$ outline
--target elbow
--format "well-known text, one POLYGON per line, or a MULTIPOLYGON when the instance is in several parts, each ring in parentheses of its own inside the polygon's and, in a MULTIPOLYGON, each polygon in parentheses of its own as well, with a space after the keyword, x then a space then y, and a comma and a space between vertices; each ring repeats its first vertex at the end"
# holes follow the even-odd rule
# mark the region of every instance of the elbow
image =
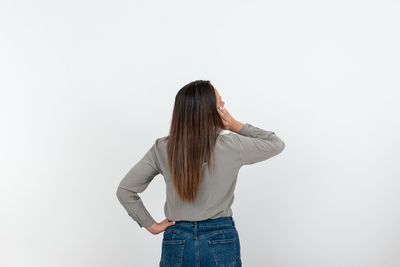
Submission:
POLYGON ((280 141, 276 143, 275 146, 275 155, 277 155, 281 153, 285 148, 285 144, 282 140, 278 140, 280 141))
POLYGON ((130 190, 128 190, 120 186, 119 186, 116 191, 116 195, 118 199, 121 203, 128 202, 134 202, 139 200, 140 198, 137 193, 137 192, 130 190))
POLYGON ((126 191, 126 190, 118 186, 118 187, 115 193, 116 193, 116 195, 117 199, 121 202, 124 202, 125 201, 127 196, 126 191))
POLYGON ((121 192, 120 187, 118 187, 115 193, 117 198, 118 198, 119 201, 121 197, 121 192))
POLYGON ((273 139, 271 143, 271 147, 274 152, 275 156, 276 155, 280 153, 284 150, 285 146, 285 143, 281 138, 274 134, 273 137, 273 139))
POLYGON ((281 140, 280 148, 280 152, 282 152, 283 151, 285 147, 285 143, 281 140))

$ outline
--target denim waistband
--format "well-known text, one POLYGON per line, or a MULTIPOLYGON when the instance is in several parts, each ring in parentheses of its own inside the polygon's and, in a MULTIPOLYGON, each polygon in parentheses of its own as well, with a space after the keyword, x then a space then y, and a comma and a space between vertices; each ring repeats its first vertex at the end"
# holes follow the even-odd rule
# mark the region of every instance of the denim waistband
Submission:
POLYGON ((176 220, 175 225, 182 225, 196 228, 199 226, 213 226, 230 225, 235 226, 235 222, 232 216, 229 216, 225 217, 221 217, 213 219, 209 219, 196 221, 184 221, 186 220, 177 221, 176 220))

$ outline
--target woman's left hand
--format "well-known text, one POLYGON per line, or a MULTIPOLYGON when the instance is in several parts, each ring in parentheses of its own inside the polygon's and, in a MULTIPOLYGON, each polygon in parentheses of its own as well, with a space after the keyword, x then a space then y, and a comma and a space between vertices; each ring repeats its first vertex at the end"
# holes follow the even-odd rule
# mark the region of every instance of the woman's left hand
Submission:
POLYGON ((172 225, 176 224, 175 223, 174 221, 169 222, 167 218, 164 219, 164 220, 159 223, 156 222, 150 226, 146 228, 148 231, 155 235, 165 231, 165 229, 172 225))

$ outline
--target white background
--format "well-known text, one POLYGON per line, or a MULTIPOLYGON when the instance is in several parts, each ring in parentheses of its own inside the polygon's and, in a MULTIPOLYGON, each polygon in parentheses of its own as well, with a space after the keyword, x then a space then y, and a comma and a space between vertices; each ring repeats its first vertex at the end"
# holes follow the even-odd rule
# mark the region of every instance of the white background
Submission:
MULTIPOLYGON (((236 119, 275 132, 286 144, 285 150, 279 155, 265 162, 241 168, 232 208, 240 238, 243 266, 297 267, 366 266, 400 266, 400 169, 399 165, 400 135, 399 104, 400 42, 400 5, 398 1, 122 1, 41 1, 0 1, 0 8, 0 167, 0 238, 0 266, 148 267, 159 266, 162 235, 153 235, 132 220, 117 200, 115 193, 120 180, 151 146, 155 139, 168 134, 175 95, 182 86, 196 79, 208 79, 219 90, 226 107, 236 119)), ((164 220, 165 182, 159 174, 141 196, 146 206, 157 221, 164 220)))

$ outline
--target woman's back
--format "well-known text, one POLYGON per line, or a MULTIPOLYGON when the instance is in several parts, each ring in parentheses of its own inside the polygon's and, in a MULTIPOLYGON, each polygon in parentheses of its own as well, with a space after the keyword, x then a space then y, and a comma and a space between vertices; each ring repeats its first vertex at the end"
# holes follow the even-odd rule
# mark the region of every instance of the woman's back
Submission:
POLYGON ((245 123, 238 132, 219 135, 214 149, 213 170, 211 177, 209 172, 207 162, 203 163, 201 182, 196 201, 193 203, 183 202, 173 190, 171 178, 168 169, 166 146, 167 142, 163 138, 158 138, 142 159, 128 172, 119 185, 117 196, 131 217, 137 222, 140 227, 147 227, 152 225, 155 221, 143 204, 137 193, 142 193, 154 177, 160 173, 164 176, 166 187, 166 201, 164 207, 165 216, 171 221, 197 221, 222 217, 232 216, 231 206, 234 199, 234 191, 240 166, 252 164, 266 160, 280 153, 286 145, 274 132, 265 130, 254 126, 249 123, 245 123))

